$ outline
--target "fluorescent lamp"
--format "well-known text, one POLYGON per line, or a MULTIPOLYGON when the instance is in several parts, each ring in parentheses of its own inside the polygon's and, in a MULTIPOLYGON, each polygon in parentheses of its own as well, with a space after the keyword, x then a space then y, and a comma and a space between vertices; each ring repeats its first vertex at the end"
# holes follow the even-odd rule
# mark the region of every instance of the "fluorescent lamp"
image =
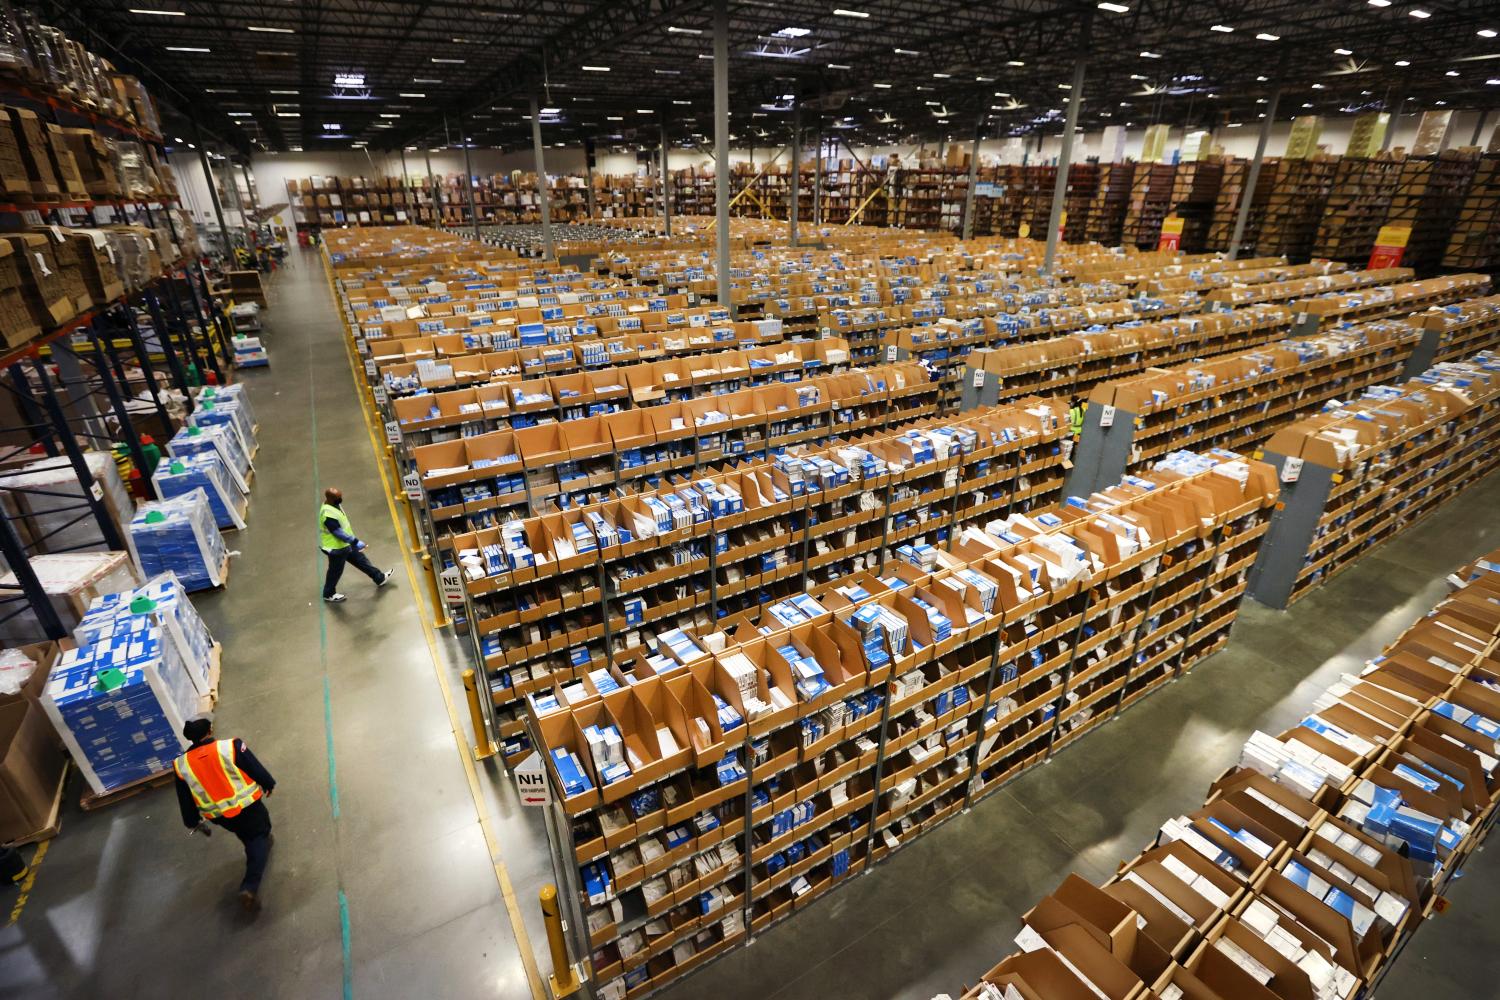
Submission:
POLYGON ((642 114, 651 114, 655 113, 653 109, 648 109, 638 108, 635 113, 642 114))
POLYGON ((182 17, 186 16, 186 12, 173 10, 157 9, 129 8, 129 12, 140 15, 153 16, 169 16, 182 17))
POLYGON ((891 89, 892 85, 888 83, 874 83, 873 86, 878 89, 891 89))
POLYGON ((897 47, 893 49, 894 53, 899 55, 914 56, 919 56, 921 53, 917 51, 897 47))
POLYGON ((342 125, 339 123, 326 123, 322 123, 322 128, 327 131, 334 132, 342 130, 342 125))
POLYGON ((1232 33, 1235 29, 1230 26, 1222 24, 1213 24, 1210 30, 1221 33, 1232 33))
POLYGON ((226 114, 231 117, 250 117, 252 112, 240 111, 231 111, 226 114))
POLYGON ((1456 71, 1450 70, 1445 73, 1445 76, 1450 77, 1458 77, 1460 74, 1456 71))
POLYGON ((1369 5, 1383 8, 1391 5, 1392 0, 1368 0, 1369 5))
POLYGON ((1020 60, 1009 60, 1006 65, 1013 67, 1021 67, 1025 66, 1025 62, 1020 60))
POLYGON ((1264 41, 1275 41, 1280 40, 1280 36, 1269 32, 1261 32, 1256 34, 1256 39, 1264 41))
POLYGON ((1242 123, 1236 122, 1230 122, 1232 123, 1227 123, 1226 127, 1231 128, 1237 128, 1242 127, 1242 123))
POLYGON ((673 76, 680 75, 681 71, 673 69, 663 69, 657 68, 652 71, 657 75, 666 75, 673 76))
POLYGON ((841 8, 835 8, 832 13, 836 16, 861 19, 867 19, 871 15, 867 12, 841 8))
POLYGON ((606 73, 611 71, 611 67, 605 66, 587 65, 583 65, 580 67, 582 71, 591 72, 606 73))
POLYGON ((1143 51, 1138 54, 1143 58, 1158 59, 1162 58, 1161 54, 1148 51, 1143 51))
POLYGON ((180 46, 165 46, 164 48, 168 51, 184 52, 191 53, 210 53, 212 49, 204 47, 180 46))
POLYGON ((411 82, 418 84, 440 84, 444 81, 440 79, 426 78, 413 78, 411 82))
POLYGON ((464 64, 467 60, 458 58, 430 57, 430 61, 435 64, 464 64))
POLYGON ((1110 2, 1101 2, 1097 4, 1098 8, 1107 11, 1121 14, 1129 12, 1130 8, 1128 5, 1110 2))
POLYGON ((280 118, 291 118, 300 117, 300 112, 277 112, 276 115, 280 118))
POLYGON ((252 32, 269 33, 290 34, 295 33, 294 29, 277 27, 253 26, 247 26, 247 30, 252 32))
POLYGON ((933 72, 932 77, 938 79, 947 79, 951 78, 951 74, 938 72, 933 72))
POLYGON ((1311 89, 1321 90, 1326 88, 1324 85, 1320 83, 1314 83, 1311 85, 1311 89))
POLYGON ((611 121, 624 121, 623 116, 606 116, 606 120, 611 121))
POLYGON ((673 34, 700 35, 704 33, 702 29, 681 27, 677 26, 668 26, 666 31, 673 34))
POLYGON ((1398 60, 1393 64, 1398 67, 1406 67, 1410 66, 1410 62, 1407 60, 1398 60))
POLYGON ((274 95, 286 95, 295 96, 299 94, 299 91, 295 90, 284 90, 272 89, 267 92, 274 95))
POLYGON ((1497 31, 1493 29, 1480 29, 1477 33, 1480 37, 1489 38, 1495 38, 1497 35, 1497 31))
POLYGON ((1409 16, 1420 19, 1426 19, 1432 17, 1431 12, 1418 8, 1408 11, 1409 16))
POLYGON ((399 118, 402 116, 398 113, 381 113, 379 117, 387 119, 394 119, 399 118))
POLYGON ((844 70, 846 71, 852 69, 849 65, 834 63, 828 63, 826 68, 836 70, 844 70))
POLYGON ((994 78, 989 77, 985 76, 975 76, 975 82, 984 83, 988 83, 995 82, 994 78))
POLYGON ((1353 51, 1343 48, 1334 49, 1335 55, 1346 56, 1353 56, 1353 51))
POLYGON ((424 98, 428 95, 424 93, 414 92, 401 92, 398 96, 405 98, 424 98))

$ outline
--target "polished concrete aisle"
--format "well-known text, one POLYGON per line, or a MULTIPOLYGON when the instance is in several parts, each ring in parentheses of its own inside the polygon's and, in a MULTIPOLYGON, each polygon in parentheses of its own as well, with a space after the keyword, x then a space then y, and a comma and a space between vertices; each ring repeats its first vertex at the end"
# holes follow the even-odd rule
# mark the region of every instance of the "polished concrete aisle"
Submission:
POLYGON ((232 836, 187 837, 170 788, 158 789, 88 815, 70 806, 59 837, 50 843, 19 917, 0 929, 0 995, 8 998, 247 997, 524 997, 530 992, 500 888, 397 542, 324 273, 316 255, 302 252, 275 280, 266 336, 273 367, 245 374, 261 429, 247 530, 228 536, 236 557, 227 589, 196 601, 225 650, 218 731, 244 738, 279 780, 270 807, 278 835, 264 889, 265 910, 251 921, 232 904, 243 856, 232 836), (355 530, 379 565, 399 567, 391 586, 377 593, 368 579, 352 571, 344 577, 345 605, 325 605, 318 599, 325 561, 316 546, 315 516, 324 484, 342 487, 355 530))

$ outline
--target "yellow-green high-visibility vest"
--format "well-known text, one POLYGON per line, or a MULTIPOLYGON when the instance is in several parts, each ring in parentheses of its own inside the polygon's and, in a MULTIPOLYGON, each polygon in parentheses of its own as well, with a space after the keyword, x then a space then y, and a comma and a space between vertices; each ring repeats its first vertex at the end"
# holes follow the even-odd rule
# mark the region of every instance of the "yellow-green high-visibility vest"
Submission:
POLYGON ((326 520, 332 518, 338 522, 339 526, 346 535, 353 536, 348 516, 339 508, 331 504, 324 503, 320 509, 318 522, 320 545, 324 550, 344 548, 348 544, 329 531, 326 525, 326 520))

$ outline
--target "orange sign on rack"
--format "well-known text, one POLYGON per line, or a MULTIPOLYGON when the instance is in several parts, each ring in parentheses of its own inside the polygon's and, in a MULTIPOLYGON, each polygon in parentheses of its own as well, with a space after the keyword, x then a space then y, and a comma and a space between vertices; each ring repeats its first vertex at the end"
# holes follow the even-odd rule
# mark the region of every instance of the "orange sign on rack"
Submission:
POLYGON ((1411 227, 1404 225, 1388 225, 1382 227, 1377 236, 1367 267, 1373 269, 1395 267, 1399 266, 1411 234, 1411 227))
POLYGON ((1180 249, 1181 240, 1184 227, 1184 221, 1181 217, 1174 215, 1169 215, 1163 221, 1157 250, 1168 250, 1175 251, 1180 249))

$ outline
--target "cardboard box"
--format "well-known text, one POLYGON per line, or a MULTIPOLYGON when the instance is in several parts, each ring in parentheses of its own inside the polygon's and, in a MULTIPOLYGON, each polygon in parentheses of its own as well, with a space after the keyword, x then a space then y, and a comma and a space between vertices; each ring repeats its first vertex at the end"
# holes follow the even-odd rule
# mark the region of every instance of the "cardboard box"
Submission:
POLYGON ((93 306, 94 301, 84 281, 79 244, 67 236, 67 230, 58 226, 35 227, 33 231, 47 238, 55 261, 57 273, 68 298, 73 304, 73 315, 86 311, 93 306))
POLYGON ((65 197, 80 199, 87 199, 89 193, 76 160, 68 145, 61 126, 47 122, 46 129, 47 145, 54 173, 65 197))
POLYGON ((106 139, 92 130, 84 128, 62 128, 63 139, 73 156, 89 197, 98 200, 123 197, 124 192, 114 166, 114 159, 106 139))
POLYGON ((55 200, 61 196, 61 189, 52 165, 49 135, 42 121, 36 113, 23 109, 8 106, 7 111, 16 135, 18 148, 30 188, 30 194, 35 198, 55 200))
POLYGON ((0 191, 9 196, 19 196, 28 197, 31 193, 31 185, 20 147, 19 139, 8 115, 0 115, 0 191))
POLYGON ((25 838, 46 828, 51 821, 51 812, 66 765, 66 756, 57 745, 47 718, 39 706, 31 701, 22 700, 0 707, 0 842, 25 838))
POLYGON ((18 346, 39 335, 42 329, 32 313, 24 287, 24 280, 15 248, 9 241, 0 240, 0 340, 8 346, 18 346))
POLYGON ((0 240, 11 244, 22 278, 24 295, 33 320, 43 330, 54 328, 72 318, 76 313, 75 304, 70 296, 67 278, 60 273, 49 237, 36 233, 0 233, 0 240))
POLYGON ((101 230, 94 229, 66 230, 68 236, 77 248, 81 279, 93 304, 101 305, 119 298, 124 294, 124 284, 115 263, 114 252, 107 234, 101 230))

